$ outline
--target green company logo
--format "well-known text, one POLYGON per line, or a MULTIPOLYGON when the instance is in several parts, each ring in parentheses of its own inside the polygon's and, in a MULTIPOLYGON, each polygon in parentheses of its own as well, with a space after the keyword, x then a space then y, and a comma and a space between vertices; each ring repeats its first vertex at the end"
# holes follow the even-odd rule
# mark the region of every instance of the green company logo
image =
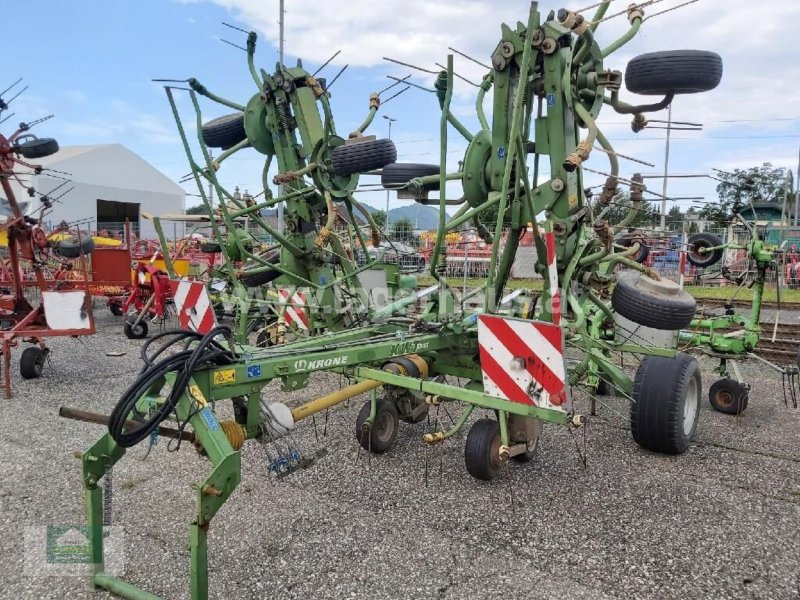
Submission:
POLYGON ((47 535, 46 557, 48 563, 59 563, 84 564, 90 562, 90 545, 88 537, 88 528, 84 526, 47 526, 47 535))

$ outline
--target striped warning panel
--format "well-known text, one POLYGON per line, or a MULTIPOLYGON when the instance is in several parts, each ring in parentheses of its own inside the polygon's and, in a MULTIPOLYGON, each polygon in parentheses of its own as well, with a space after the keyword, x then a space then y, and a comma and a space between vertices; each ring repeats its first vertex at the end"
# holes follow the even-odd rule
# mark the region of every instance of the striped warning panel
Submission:
POLYGON ((216 316, 204 282, 197 281, 183 280, 178 281, 172 280, 170 283, 173 291, 174 301, 180 327, 184 329, 189 329, 205 335, 217 325, 216 316))
POLYGON ((482 314, 478 319, 478 337, 484 392, 488 395, 519 403, 568 412, 571 408, 571 400, 567 383, 564 353, 563 331, 560 326, 550 323, 482 314))
POLYGON ((308 330, 310 322, 307 310, 306 311, 307 297, 305 293, 297 291, 292 295, 290 289, 284 288, 279 288, 280 304, 285 306, 284 317, 286 321, 287 325, 296 325, 299 329, 308 330))
POLYGON ((561 297, 558 284, 558 279, 555 240, 555 235, 552 231, 544 234, 547 256, 548 279, 551 301, 551 310, 553 323, 560 324, 561 316, 561 297))

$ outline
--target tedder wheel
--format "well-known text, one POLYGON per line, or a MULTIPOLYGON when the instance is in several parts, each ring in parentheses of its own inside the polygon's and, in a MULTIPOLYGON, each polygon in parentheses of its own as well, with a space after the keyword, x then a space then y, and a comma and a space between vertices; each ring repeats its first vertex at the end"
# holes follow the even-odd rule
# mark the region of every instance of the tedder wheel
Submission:
POLYGON ((142 339, 146 337, 148 333, 148 328, 147 324, 144 320, 140 320, 140 322, 133 328, 131 323, 125 323, 124 328, 124 332, 126 336, 130 339, 142 339))
POLYGON ((79 258, 81 254, 88 255, 94 250, 94 239, 88 234, 80 237, 76 236, 69 236, 58 242, 55 247, 56 251, 63 257, 72 259, 79 258))
POLYGON ((360 410, 356 421, 356 437, 360 445, 366 450, 375 454, 380 454, 389 450, 395 443, 398 427, 398 413, 393 403, 380 397, 377 401, 375 418, 370 428, 363 427, 368 418, 371 410, 371 402, 367 401, 360 410))
POLYGON ((31 159, 36 159, 49 156, 59 151, 58 141, 53 138, 38 138, 23 142, 17 146, 17 150, 24 158, 31 159))
POLYGON ((206 123, 202 127, 202 137, 205 144, 209 147, 227 149, 246 139, 247 135, 244 126, 244 113, 240 112, 219 117, 206 123))
POLYGON ((109 302, 108 307, 111 313, 115 316, 122 316, 123 313, 122 308, 119 304, 115 303, 110 303, 109 302))
MULTIPOLYGON (((381 182, 383 187, 389 189, 395 189, 406 184, 411 180, 420 177, 435 175, 439 175, 441 166, 432 164, 404 163, 393 163, 383 167, 381 174, 381 182)), ((439 190, 439 181, 425 185, 424 189, 430 191, 435 191, 439 190)))
POLYGON ((702 385, 699 365, 694 357, 679 352, 674 358, 647 356, 642 360, 635 377, 630 415, 632 436, 639 445, 651 451, 678 454, 686 451, 696 431, 699 418, 699 408, 702 385))
POLYGON ((695 316, 696 302, 693 297, 679 287, 677 283, 666 279, 656 280, 644 276, 637 271, 630 270, 620 273, 612 294, 612 307, 622 316, 640 325, 656 329, 673 331, 687 327, 695 316))
POLYGON ((686 258, 688 262, 697 267, 708 267, 713 265, 720 261, 723 255, 723 249, 719 247, 723 244, 722 240, 714 234, 710 233, 698 233, 689 237, 687 244, 687 253, 686 258), (708 249, 715 248, 712 250, 708 249))
POLYGON ((615 240, 617 244, 626 248, 631 248, 637 241, 639 244, 639 249, 635 255, 630 257, 630 259, 640 264, 644 263, 649 256, 650 250, 649 246, 644 241, 640 234, 632 233, 628 233, 615 240))
POLYGON ((20 360, 20 373, 23 379, 35 379, 40 377, 42 373, 47 355, 47 352, 36 346, 32 346, 27 348, 22 352, 20 360))
POLYGON ((465 445, 465 462, 468 473, 478 479, 486 481, 493 480, 499 473, 501 465, 500 454, 499 454, 501 442, 499 426, 498 422, 492 419, 481 419, 473 424, 468 434, 465 445))
POLYGON ((333 168, 337 175, 348 175, 365 172, 382 168, 396 161, 397 155, 394 143, 389 139, 378 139, 344 144, 333 149, 330 155, 333 168))
POLYGON ((720 56, 714 52, 694 50, 675 50, 648 53, 635 57, 629 62, 625 71, 625 84, 629 92, 646 95, 659 95, 697 93, 714 89, 720 82, 723 68, 720 56))
POLYGON ((709 389, 709 400, 713 408, 718 411, 727 414, 734 415, 741 414, 747 407, 749 398, 749 394, 747 388, 736 380, 724 378, 715 382, 709 389))
MULTIPOLYGON (((275 269, 257 273, 248 273, 248 269, 254 269, 262 267, 260 263, 251 260, 246 262, 239 276, 240 281, 247 287, 258 287, 266 284, 279 277, 281 273, 275 269)), ((276 264, 280 262, 280 251, 275 250, 263 257, 265 260, 272 264, 276 264)))

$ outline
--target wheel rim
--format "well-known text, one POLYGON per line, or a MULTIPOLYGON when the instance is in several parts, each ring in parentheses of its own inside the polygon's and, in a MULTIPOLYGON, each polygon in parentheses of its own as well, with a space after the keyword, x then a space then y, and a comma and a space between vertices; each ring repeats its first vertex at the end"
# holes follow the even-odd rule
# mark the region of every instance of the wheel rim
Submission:
POLYGON ((491 466, 494 470, 499 470, 500 466, 500 450, 501 440, 499 435, 495 435, 492 440, 491 444, 490 449, 489 461, 491 466))
POLYGON ((727 408, 733 405, 734 399, 732 392, 730 390, 726 390, 718 390, 715 395, 715 400, 717 405, 723 407, 727 408))
POLYGON ((382 443, 386 443, 391 439, 394 429, 394 422, 391 415, 387 412, 376 415, 376 417, 371 430, 373 437, 382 443))
POLYGON ((689 436, 692 432, 698 409, 698 393, 697 384, 694 377, 690 382, 684 402, 683 431, 685 436, 689 436))

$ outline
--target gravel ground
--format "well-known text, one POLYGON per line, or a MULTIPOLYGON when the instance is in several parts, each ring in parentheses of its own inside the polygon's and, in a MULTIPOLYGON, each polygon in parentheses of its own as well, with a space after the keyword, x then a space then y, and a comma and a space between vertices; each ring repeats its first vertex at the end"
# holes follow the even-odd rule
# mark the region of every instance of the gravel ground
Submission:
MULTIPOLYGON (((324 446, 329 453, 312 467, 277 481, 267 477, 262 446, 251 442, 243 448, 243 479, 240 487, 213 522, 209 534, 210 589, 213 598, 701 598, 800 598, 800 452, 796 443, 800 411, 784 407, 780 380, 754 363, 744 367, 753 387, 749 409, 738 419, 715 412, 704 400, 697 442, 685 455, 673 457, 644 452, 629 438, 625 400, 606 398, 577 442, 589 457, 585 469, 569 430, 546 425, 537 459, 526 465, 513 465, 491 484, 472 479, 463 468, 464 433, 428 453, 428 477, 420 437, 428 425, 402 425, 395 451, 376 458, 358 450, 353 434, 356 414, 365 397, 331 410, 324 438, 323 419, 317 419, 318 444, 313 425, 304 422, 294 439, 306 454, 324 446)), ((84 578, 23 575, 25 527, 83 523, 83 502, 76 451, 87 449, 102 433, 102 427, 58 418, 59 405, 108 413, 138 369, 138 342, 125 339, 120 322, 102 310, 98 318, 100 334, 83 340, 54 340, 51 364, 40 381, 21 381, 14 362, 14 399, 0 401, 0 545, 0 598, 108 598, 107 593, 90 590, 84 578)), ((125 579, 169 599, 188 597, 188 527, 194 512, 193 484, 202 480, 210 467, 188 444, 175 454, 161 441, 144 461, 145 447, 134 448, 115 468, 114 524, 125 528, 125 579)), ((303 393, 288 397, 270 385, 270 397, 295 403, 340 386, 339 377, 319 373, 303 393)), ((714 381, 713 364, 703 362, 705 387, 714 381)))

